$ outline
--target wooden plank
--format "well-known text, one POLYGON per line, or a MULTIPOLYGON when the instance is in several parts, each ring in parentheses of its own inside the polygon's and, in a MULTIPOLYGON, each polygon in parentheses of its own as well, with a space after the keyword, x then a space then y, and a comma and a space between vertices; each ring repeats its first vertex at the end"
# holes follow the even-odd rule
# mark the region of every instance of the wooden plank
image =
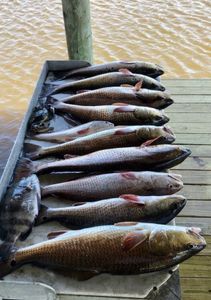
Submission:
POLYGON ((186 113, 188 112, 181 112, 179 113, 175 112, 171 112, 173 113, 168 113, 168 115, 173 123, 208 123, 210 124, 211 117, 211 113, 204 113, 202 114, 201 112, 197 113, 191 113, 193 112, 186 113))
POLYGON ((189 144, 198 145, 211 145, 211 141, 210 134, 188 134, 186 133, 182 134, 178 133, 176 136, 176 141, 174 142, 183 145, 189 144))
POLYGON ((211 170, 211 157, 204 157, 193 156, 189 157, 182 163, 178 165, 173 168, 174 169, 181 170, 179 169, 186 170, 207 170, 205 171, 211 170))
POLYGON ((90 4, 90 0, 62 0, 62 3, 64 20, 66 36, 68 50, 69 58, 73 60, 84 60, 92 63, 93 58, 92 47, 92 36, 91 25, 90 4))
MULTIPOLYGON (((207 104, 211 103, 211 96, 210 94, 206 95, 199 94, 193 95, 191 94, 190 96, 189 94, 183 95, 177 94, 172 94, 173 91, 172 92, 171 89, 168 92, 173 95, 172 96, 173 100, 174 98, 175 103, 190 103, 190 104, 194 103, 207 104)), ((174 105, 173 103, 172 107, 174 105)))
MULTIPOLYGON (((182 133, 192 134, 197 134, 195 133, 206 134, 211 133, 211 126, 210 126, 204 122, 197 122, 199 123, 193 122, 185 122, 183 118, 181 121, 182 122, 177 122, 173 119, 175 118, 171 118, 169 123, 168 124, 176 135, 177 133, 184 134, 182 133)), ((167 114, 170 118, 170 114, 167 113, 167 114)), ((206 116, 205 114, 205 116, 203 115, 205 118, 206 116)))
POLYGON ((209 300, 211 299, 210 296, 211 298, 210 292, 206 293, 202 291, 203 292, 198 293, 197 291, 197 293, 193 292, 189 293, 182 293, 182 300, 209 300))
MULTIPOLYGON (((189 185, 187 183, 179 193, 181 194, 181 193, 186 197, 191 200, 193 199, 196 200, 210 200, 211 198, 211 186, 209 185, 189 185)), ((177 173, 179 173, 178 171, 177 173)))
POLYGON ((185 87, 181 86, 169 86, 168 88, 166 84, 166 91, 171 93, 171 95, 210 95, 211 93, 211 85, 204 87, 195 87, 189 86, 185 87))
POLYGON ((209 157, 211 157, 211 146, 209 145, 192 145, 188 144, 186 145, 192 152, 192 156, 209 157))
POLYGON ((211 85, 211 79, 207 78, 209 79, 163 79, 161 76, 161 80, 163 84, 167 87, 177 86, 180 87, 188 86, 189 87, 210 87, 211 85))
POLYGON ((190 183, 193 184, 199 185, 206 184, 211 184, 211 180, 210 171, 205 171, 191 170, 181 170, 179 165, 177 170, 177 166, 172 172, 178 173, 182 175, 183 181, 186 184, 190 183))
POLYGON ((210 281, 211 279, 210 275, 211 273, 211 257, 209 256, 198 256, 198 255, 192 257, 183 263, 181 265, 180 270, 180 274, 181 278, 189 277, 194 278, 198 277, 203 278, 209 278, 210 281))
MULTIPOLYGON (((165 109, 165 111, 168 115, 169 112, 181 113, 179 112, 195 113, 193 112, 204 113, 211 113, 211 103, 202 103, 201 104, 199 100, 198 102, 200 103, 180 103, 177 102, 165 109)), ((211 99, 211 96, 210 97, 211 99)), ((185 102, 185 99, 184 100, 185 102)))
POLYGON ((205 234, 211 234, 211 218, 207 218, 191 217, 182 217, 178 216, 180 217, 176 217, 176 224, 178 225, 185 226, 196 227, 200 227, 202 229, 202 233, 205 234))
POLYGON ((196 201, 192 200, 194 201, 187 201, 187 203, 186 205, 180 213, 179 216, 184 217, 211 217, 211 200, 209 201, 196 201))

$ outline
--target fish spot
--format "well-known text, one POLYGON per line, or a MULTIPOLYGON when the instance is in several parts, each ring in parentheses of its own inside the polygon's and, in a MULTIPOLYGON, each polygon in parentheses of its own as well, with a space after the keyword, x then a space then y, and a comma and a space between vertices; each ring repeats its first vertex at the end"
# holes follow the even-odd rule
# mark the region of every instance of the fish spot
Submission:
POLYGON ((202 166, 200 167, 205 166, 205 164, 204 160, 203 160, 197 156, 193 156, 194 161, 199 165, 197 166, 202 166))

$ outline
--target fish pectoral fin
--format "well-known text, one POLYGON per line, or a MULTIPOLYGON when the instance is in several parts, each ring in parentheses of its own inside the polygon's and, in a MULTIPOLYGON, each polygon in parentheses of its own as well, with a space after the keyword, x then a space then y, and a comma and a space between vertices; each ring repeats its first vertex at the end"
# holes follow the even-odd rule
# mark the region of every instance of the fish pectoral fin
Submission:
POLYGON ((124 113, 125 112, 131 112, 135 111, 136 108, 131 105, 122 105, 114 109, 114 112, 124 113))
POLYGON ((148 231, 146 230, 142 230, 138 231, 138 230, 127 234, 123 239, 122 243, 122 247, 124 251, 129 251, 133 249, 145 241, 148 237, 148 231))
POLYGON ((139 224, 137 223, 139 222, 129 221, 127 222, 123 222, 115 223, 114 226, 131 226, 139 224))
POLYGON ((143 81, 140 81, 136 83, 136 84, 132 89, 137 92, 138 91, 141 89, 143 81))
POLYGON ((141 206, 145 206, 147 204, 140 198, 142 197, 132 194, 122 194, 124 195, 120 195, 119 198, 121 198, 125 200, 130 202, 135 203, 141 206))
POLYGON ((162 140, 162 136, 159 136, 153 139, 147 140, 146 142, 142 143, 140 147, 143 148, 141 147, 146 147, 152 145, 157 144, 157 141, 158 143, 161 138, 162 140))
POLYGON ((53 231, 47 234, 47 238, 49 239, 53 239, 60 235, 61 235, 69 231, 70 230, 61 230, 57 231, 53 231))
POLYGON ((127 69, 125 68, 121 68, 123 69, 119 69, 119 73, 120 71, 121 73, 129 75, 133 75, 133 73, 127 69))

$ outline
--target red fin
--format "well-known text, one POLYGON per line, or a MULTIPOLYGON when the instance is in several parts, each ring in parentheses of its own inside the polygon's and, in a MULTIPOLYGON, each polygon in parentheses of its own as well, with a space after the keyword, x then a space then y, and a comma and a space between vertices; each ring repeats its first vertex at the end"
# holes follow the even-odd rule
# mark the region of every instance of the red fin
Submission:
POLYGON ((125 236, 122 243, 122 247, 124 251, 129 251, 133 249, 145 241, 148 237, 147 232, 149 231, 145 230, 141 230, 143 231, 138 231, 129 233, 125 236))
POLYGON ((134 222, 133 221, 129 222, 123 222, 115 223, 114 226, 133 226, 138 224, 138 222, 134 222))
POLYGON ((131 112, 135 111, 135 108, 133 106, 129 105, 124 105, 126 106, 121 106, 114 109, 114 112, 118 112, 122 113, 127 112, 131 112))
POLYGON ((67 232, 69 230, 58 230, 60 231, 55 231, 48 233, 47 238, 49 239, 53 239, 60 235, 61 235, 67 232))
POLYGON ((144 206, 146 205, 144 201, 141 200, 141 197, 133 194, 122 194, 124 195, 120 195, 119 198, 121 198, 127 201, 128 201, 139 204, 139 205, 144 206))
POLYGON ((89 128, 84 128, 86 129, 83 129, 76 132, 80 135, 81 134, 85 134, 89 132, 89 128))
POLYGON ((125 68, 121 68, 123 69, 119 69, 119 72, 124 73, 122 74, 132 75, 134 74, 127 69, 125 68))
POLYGON ((152 145, 154 145, 154 141, 155 142, 159 141, 162 137, 163 136, 159 136, 155 138, 147 141, 140 145, 142 146, 139 147, 146 147, 152 145))
POLYGON ((135 132, 137 131, 131 128, 126 127, 125 129, 124 127, 121 129, 117 129, 114 134, 115 135, 126 135, 126 134, 135 132))
POLYGON ((135 86, 133 88, 134 91, 139 91, 141 89, 142 85, 142 82, 144 81, 141 81, 137 82, 135 86))
POLYGON ((202 228, 196 227, 191 227, 188 231, 192 233, 192 232, 198 234, 200 234, 202 230, 200 229, 202 228))
POLYGON ((136 173, 130 172, 124 172, 119 174, 121 175, 121 176, 126 179, 131 180, 136 180, 137 178, 135 174, 136 173))

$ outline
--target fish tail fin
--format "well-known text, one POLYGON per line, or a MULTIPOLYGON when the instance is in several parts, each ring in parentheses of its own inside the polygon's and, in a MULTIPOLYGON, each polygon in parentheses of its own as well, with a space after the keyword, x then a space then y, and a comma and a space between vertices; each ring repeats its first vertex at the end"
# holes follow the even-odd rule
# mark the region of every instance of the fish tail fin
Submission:
POLYGON ((42 147, 38 145, 30 143, 24 143, 24 149, 26 157, 29 158, 33 160, 38 159, 41 155, 41 153, 42 147))
POLYGON ((23 177, 27 177, 34 173, 36 173, 37 169, 37 164, 28 158, 24 157, 20 158, 17 164, 17 166, 15 170, 14 176, 17 180, 22 178, 23 177))
POLYGON ((48 221, 48 209, 50 209, 46 206, 42 204, 41 203, 39 213, 35 221, 35 224, 36 226, 46 222, 48 221))
POLYGON ((21 265, 18 265, 15 258, 15 254, 17 250, 17 249, 12 242, 3 242, 0 246, 0 278, 2 278, 20 266, 21 265))

